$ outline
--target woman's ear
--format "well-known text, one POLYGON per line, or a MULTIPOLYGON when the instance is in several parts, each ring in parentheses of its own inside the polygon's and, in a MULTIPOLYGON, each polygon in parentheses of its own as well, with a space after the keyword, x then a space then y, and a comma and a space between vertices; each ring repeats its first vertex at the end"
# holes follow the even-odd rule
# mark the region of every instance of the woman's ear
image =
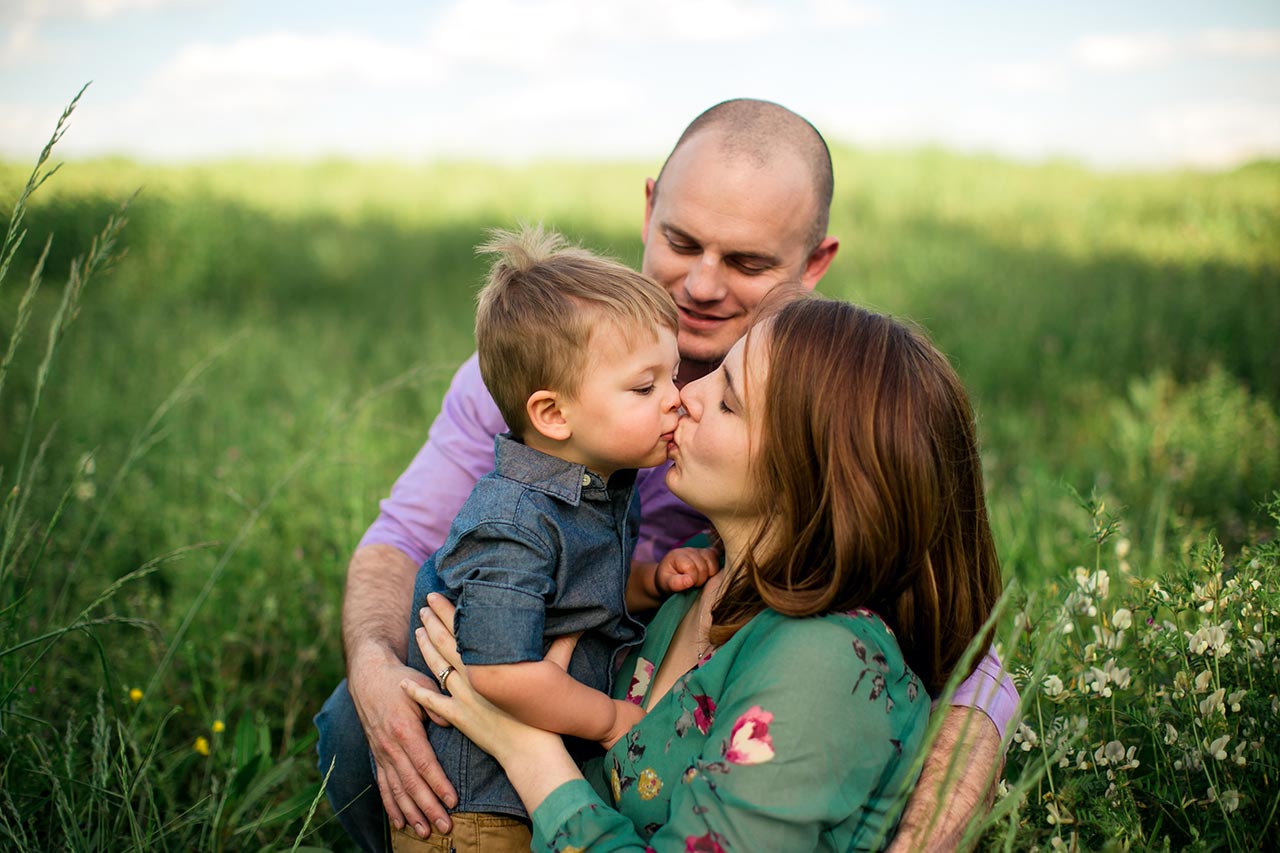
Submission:
POLYGON ((529 422, 533 429, 546 438, 557 441, 563 441, 571 438, 572 430, 561 406, 559 394, 545 389, 534 392, 526 401, 526 412, 529 422))

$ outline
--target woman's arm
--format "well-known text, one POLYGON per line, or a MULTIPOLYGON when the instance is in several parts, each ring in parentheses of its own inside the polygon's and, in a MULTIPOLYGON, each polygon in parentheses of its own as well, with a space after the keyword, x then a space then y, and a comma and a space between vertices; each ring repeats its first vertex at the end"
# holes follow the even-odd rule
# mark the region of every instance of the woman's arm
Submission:
MULTIPOLYGON (((431 609, 423 618, 424 627, 416 630, 415 637, 432 672, 439 673, 448 667, 452 670, 444 680, 449 696, 430 690, 407 679, 401 683, 402 689, 427 710, 450 722, 501 763, 528 812, 532 814, 552 790, 567 782, 582 779, 581 773, 565 748, 559 735, 522 723, 492 704, 475 692, 467 677, 467 668, 462 662, 449 627, 453 622, 454 606, 442 596, 433 593, 428 599, 431 609)), ((553 642, 548 658, 567 668, 574 641, 562 638, 553 642)))
MULTIPOLYGON (((854 642, 848 629, 825 620, 777 620, 782 629, 764 633, 764 640, 735 651, 735 677, 718 698, 699 707, 712 713, 688 733, 696 747, 689 765, 659 776, 651 767, 635 768, 640 778, 624 790, 647 801, 664 788, 671 805, 664 825, 646 842, 629 819, 595 796, 557 742, 480 703, 471 688, 449 676, 453 701, 410 686, 405 688, 429 710, 449 720, 501 762, 532 816, 540 845, 610 850, 759 849, 805 849, 813 847, 821 833, 839 824, 846 836, 858 832, 871 838, 891 800, 901 788, 926 719, 928 698, 918 688, 908 693, 906 680, 886 681, 875 640, 854 642), (857 721, 859 736, 848 737, 850 719, 857 721)), ((430 638, 445 654, 427 645, 423 652, 442 667, 454 656, 448 631, 438 619, 427 619, 430 638)), ((437 615, 448 619, 448 611, 432 602, 437 615)))

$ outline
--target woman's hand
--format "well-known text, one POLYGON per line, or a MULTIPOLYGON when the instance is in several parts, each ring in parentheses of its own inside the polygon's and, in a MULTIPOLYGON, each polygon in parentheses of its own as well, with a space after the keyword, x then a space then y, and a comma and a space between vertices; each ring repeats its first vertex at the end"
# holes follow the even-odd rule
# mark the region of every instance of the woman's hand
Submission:
MULTIPOLYGON (((489 702, 472 689, 451 631, 455 606, 438 593, 428 596, 429 610, 425 608, 420 613, 424 627, 416 630, 415 637, 430 670, 437 674, 451 667, 441 686, 449 695, 438 693, 407 679, 401 682, 401 688, 428 712, 448 722, 501 763, 530 815, 548 794, 562 783, 581 776, 558 735, 522 723, 489 702)), ((574 641, 561 639, 554 642, 547 657, 566 667, 574 641)))

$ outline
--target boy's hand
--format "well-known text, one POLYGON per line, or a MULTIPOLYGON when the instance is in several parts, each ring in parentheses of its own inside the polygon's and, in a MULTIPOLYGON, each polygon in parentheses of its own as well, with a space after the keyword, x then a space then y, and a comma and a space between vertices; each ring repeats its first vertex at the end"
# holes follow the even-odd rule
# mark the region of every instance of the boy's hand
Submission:
POLYGON ((662 596, 704 585, 706 581, 718 572, 720 565, 720 553, 712 548, 695 548, 686 547, 670 550, 658 564, 654 576, 655 586, 662 596))

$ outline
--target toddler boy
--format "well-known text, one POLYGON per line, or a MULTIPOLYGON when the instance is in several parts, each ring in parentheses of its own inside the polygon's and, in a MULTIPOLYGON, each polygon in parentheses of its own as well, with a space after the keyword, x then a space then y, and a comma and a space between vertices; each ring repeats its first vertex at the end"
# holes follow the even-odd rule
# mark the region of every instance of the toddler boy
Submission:
MULTIPOLYGON (((429 591, 442 592, 458 605, 454 626, 460 652, 476 691, 526 724, 610 746, 644 714, 638 706, 608 697, 616 663, 624 649, 640 640, 644 629, 627 612, 652 609, 665 594, 701 584, 718 568, 710 549, 677 549, 648 571, 629 571, 640 511, 634 469, 662 464, 679 416, 680 399, 674 381, 678 364, 676 307, 668 294, 650 279, 618 263, 566 245, 560 236, 528 228, 518 233, 498 232, 478 251, 498 256, 478 300, 476 334, 481 374, 510 431, 495 440, 495 470, 479 480, 454 521, 443 545, 420 569, 415 587, 413 625, 429 591), (552 637, 583 631, 567 672, 542 658, 552 637)), ((530 840, 525 811, 499 764, 451 727, 428 726, 432 746, 459 795, 451 834, 422 841, 407 828, 392 835, 396 850, 409 850, 428 842, 448 851, 528 849, 530 840)), ((413 636, 409 637, 409 665, 427 671, 413 636)))

